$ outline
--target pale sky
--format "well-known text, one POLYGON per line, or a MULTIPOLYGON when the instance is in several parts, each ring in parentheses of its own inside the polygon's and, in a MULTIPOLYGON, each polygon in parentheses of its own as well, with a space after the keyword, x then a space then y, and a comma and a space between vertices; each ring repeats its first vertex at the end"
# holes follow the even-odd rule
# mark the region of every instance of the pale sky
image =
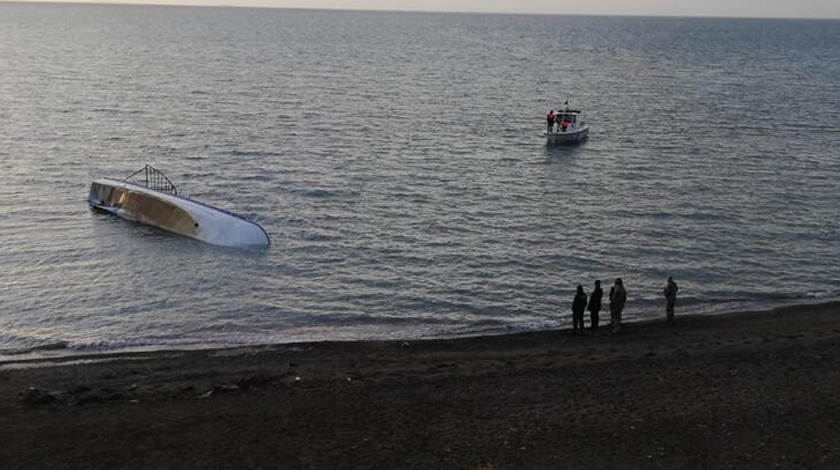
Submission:
POLYGON ((840 19, 840 0, 584 0, 578 1, 560 0, 336 0, 118 0, 51 0, 56 2, 89 3, 123 3, 189 5, 207 5, 323 9, 470 12, 550 14, 636 15, 651 16, 694 16, 840 19))

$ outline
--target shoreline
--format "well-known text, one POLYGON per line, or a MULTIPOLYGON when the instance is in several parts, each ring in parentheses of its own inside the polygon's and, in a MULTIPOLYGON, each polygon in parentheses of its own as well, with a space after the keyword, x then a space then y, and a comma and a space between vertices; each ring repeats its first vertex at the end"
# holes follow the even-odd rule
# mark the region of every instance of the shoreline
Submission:
POLYGON ((678 316, 674 326, 653 319, 628 324, 615 336, 605 328, 576 337, 567 329, 464 338, 405 341, 318 342, 226 349, 96 355, 97 362, 0 370, 1 468, 116 468, 404 468, 413 469, 442 468, 481 470, 552 468, 840 468, 840 360, 840 301, 710 316, 678 316))
MULTIPOLYGON (((530 334, 546 331, 562 331, 571 330, 571 313, 559 328, 544 327, 516 329, 501 328, 478 331, 471 333, 442 333, 425 337, 397 338, 335 339, 293 340, 274 343, 234 344, 202 343, 132 346, 99 350, 70 348, 64 342, 19 349, 0 350, 0 371, 5 370, 32 367, 41 367, 45 364, 68 365, 79 362, 112 360, 124 356, 146 356, 159 354, 163 355, 199 351, 268 349, 288 346, 330 343, 406 342, 427 341, 454 341, 475 338, 530 334)), ((840 305, 840 300, 828 300, 815 298, 808 301, 799 300, 782 302, 765 308, 695 312, 680 316, 678 307, 677 315, 683 318, 691 318, 720 317, 770 313, 780 310, 840 305)), ((625 310, 625 320, 622 325, 642 325, 660 321, 659 317, 652 318, 648 316, 640 318, 636 315, 632 315, 628 318, 625 310)), ((602 329, 610 324, 609 312, 606 307, 600 312, 602 329)), ((585 325, 589 325, 589 313, 585 312, 585 325)), ((664 320, 664 311, 660 317, 664 320)))

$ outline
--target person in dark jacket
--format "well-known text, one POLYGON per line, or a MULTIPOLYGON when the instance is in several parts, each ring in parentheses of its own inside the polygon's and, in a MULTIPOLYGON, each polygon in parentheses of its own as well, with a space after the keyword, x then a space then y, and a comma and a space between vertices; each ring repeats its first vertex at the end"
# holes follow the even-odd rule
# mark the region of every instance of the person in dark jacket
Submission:
POLYGON ((550 133, 552 132, 555 124, 555 116, 553 108, 548 114, 547 117, 547 132, 550 133))
POLYGON ((599 314, 601 307, 603 292, 600 280, 595 280, 595 288, 590 296, 587 309, 590 313, 591 322, 590 327, 591 330, 597 330, 599 323, 599 314))
POLYGON ((674 309, 677 298, 678 287, 671 275, 667 279, 667 284, 663 292, 666 299, 666 318, 668 323, 674 323, 674 309))
POLYGON ((573 334, 582 334, 584 331, 584 323, 583 318, 587 303, 587 298, 582 285, 578 285, 576 294, 572 305, 573 319, 573 334))

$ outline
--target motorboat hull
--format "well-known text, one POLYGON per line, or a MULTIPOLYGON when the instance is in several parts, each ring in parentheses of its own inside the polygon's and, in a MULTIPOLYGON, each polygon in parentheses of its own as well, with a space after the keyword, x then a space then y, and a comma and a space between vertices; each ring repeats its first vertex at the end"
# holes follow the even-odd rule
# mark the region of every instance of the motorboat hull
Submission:
POLYGON ((270 238, 264 229, 258 224, 230 212, 191 199, 163 192, 126 181, 107 178, 102 178, 92 181, 88 198, 89 205, 95 210, 112 214, 122 218, 142 223, 219 246, 247 248, 261 248, 270 246, 270 238))
POLYGON ((547 144, 574 144, 582 142, 588 138, 589 130, 589 126, 587 125, 574 130, 544 132, 547 144))

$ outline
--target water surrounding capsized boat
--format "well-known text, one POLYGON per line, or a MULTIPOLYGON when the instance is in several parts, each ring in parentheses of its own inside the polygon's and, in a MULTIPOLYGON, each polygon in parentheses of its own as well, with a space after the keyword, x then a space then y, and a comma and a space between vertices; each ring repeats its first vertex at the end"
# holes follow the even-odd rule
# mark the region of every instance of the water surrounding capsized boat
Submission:
POLYGON ((257 223, 225 210, 179 195, 176 187, 162 172, 146 164, 144 168, 122 180, 110 178, 100 178, 91 183, 88 202, 93 209, 113 214, 126 219, 139 222, 216 245, 228 247, 251 248, 262 248, 270 246, 270 238, 264 229, 257 223))

